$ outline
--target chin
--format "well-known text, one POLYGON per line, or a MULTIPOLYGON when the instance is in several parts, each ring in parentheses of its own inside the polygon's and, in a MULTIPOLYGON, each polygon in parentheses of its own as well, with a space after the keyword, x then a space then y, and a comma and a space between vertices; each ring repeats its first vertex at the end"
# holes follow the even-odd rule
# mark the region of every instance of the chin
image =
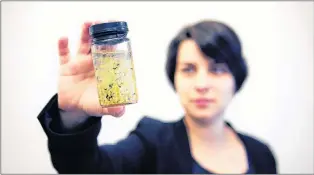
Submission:
POLYGON ((209 119, 214 118, 214 115, 212 113, 204 112, 192 112, 192 115, 191 116, 195 117, 193 118, 202 119, 209 119))
POLYGON ((197 120, 198 120, 206 122, 211 121, 217 117, 219 113, 215 110, 211 109, 190 109, 189 112, 191 117, 197 120))

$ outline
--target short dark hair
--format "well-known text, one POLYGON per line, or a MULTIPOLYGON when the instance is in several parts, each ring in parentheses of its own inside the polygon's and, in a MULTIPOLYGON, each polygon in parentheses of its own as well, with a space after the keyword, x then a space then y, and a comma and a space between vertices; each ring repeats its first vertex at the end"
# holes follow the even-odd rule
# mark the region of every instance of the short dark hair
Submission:
POLYGON ((193 25, 185 27, 174 37, 170 43, 168 50, 166 65, 166 74, 172 85, 175 89, 174 82, 174 76, 176 67, 177 57, 179 46, 182 41, 187 39, 191 39, 195 41, 201 50, 208 58, 212 58, 215 62, 226 63, 232 74, 235 80, 236 86, 235 93, 240 89, 248 74, 247 64, 242 54, 241 42, 236 33, 228 26, 222 22, 206 20, 207 21, 201 21, 193 25))

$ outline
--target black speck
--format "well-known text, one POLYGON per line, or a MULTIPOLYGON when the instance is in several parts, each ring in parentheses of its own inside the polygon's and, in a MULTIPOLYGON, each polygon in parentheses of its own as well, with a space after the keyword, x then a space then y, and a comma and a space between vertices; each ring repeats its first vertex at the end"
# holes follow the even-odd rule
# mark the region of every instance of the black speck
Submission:
POLYGON ((107 100, 111 100, 113 97, 113 95, 111 94, 107 94, 106 97, 107 100))
POLYGON ((109 97, 109 99, 110 101, 113 97, 111 94, 109 97))

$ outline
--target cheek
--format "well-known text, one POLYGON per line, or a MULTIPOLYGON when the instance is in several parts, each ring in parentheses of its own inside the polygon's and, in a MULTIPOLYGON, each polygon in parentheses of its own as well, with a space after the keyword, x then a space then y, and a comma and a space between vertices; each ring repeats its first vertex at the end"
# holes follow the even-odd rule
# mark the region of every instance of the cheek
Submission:
POLYGON ((186 101, 184 100, 188 99, 189 95, 190 94, 193 87, 193 83, 188 79, 179 75, 175 77, 175 85, 176 91, 179 96, 181 100, 186 101))
POLYGON ((185 93, 190 91, 192 86, 191 80, 188 79, 182 76, 179 75, 175 77, 175 83, 176 91, 179 93, 185 93))
POLYGON ((234 93, 235 83, 235 82, 232 76, 227 76, 225 77, 220 80, 218 90, 220 98, 224 101, 229 101, 232 97, 234 93))

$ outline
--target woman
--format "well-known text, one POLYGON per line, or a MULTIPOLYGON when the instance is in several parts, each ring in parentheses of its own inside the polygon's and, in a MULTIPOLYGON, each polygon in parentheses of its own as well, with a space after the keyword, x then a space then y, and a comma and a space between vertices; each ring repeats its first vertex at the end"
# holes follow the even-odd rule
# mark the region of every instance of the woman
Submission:
POLYGON ((222 116, 227 106, 234 96, 240 89, 247 76, 247 67, 242 55, 241 44, 236 34, 225 24, 215 21, 202 21, 193 25, 184 28, 174 38, 169 47, 166 69, 168 77, 179 97, 185 112, 184 117, 178 121, 169 123, 164 123, 146 116, 139 123, 135 130, 126 138, 113 145, 97 145, 97 137, 101 127, 101 115, 110 115, 120 118, 124 113, 124 107, 101 108, 98 102, 96 86, 90 49, 88 29, 93 23, 85 23, 83 27, 79 50, 76 59, 70 61, 68 45, 68 40, 64 38, 59 39, 60 71, 58 94, 54 96, 38 116, 40 122, 49 140, 49 149, 53 165, 59 173, 183 173, 277 173, 275 159, 271 150, 266 144, 251 137, 237 132, 229 123, 225 122, 222 116))

